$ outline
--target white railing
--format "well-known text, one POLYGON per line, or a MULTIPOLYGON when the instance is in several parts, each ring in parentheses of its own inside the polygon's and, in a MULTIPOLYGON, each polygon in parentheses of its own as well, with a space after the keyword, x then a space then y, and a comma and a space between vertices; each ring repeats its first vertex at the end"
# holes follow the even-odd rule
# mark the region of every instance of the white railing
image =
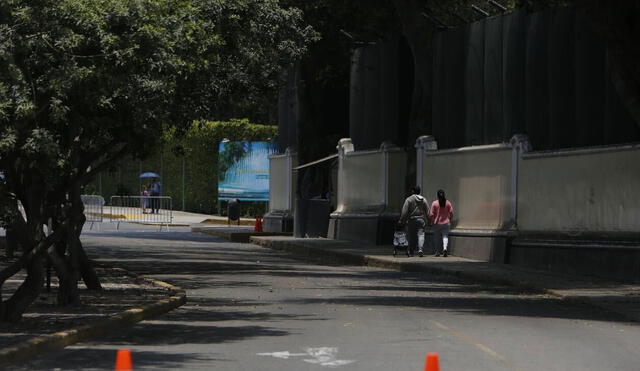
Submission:
POLYGON ((117 222, 117 230, 120 224, 126 222, 159 225, 161 230, 163 225, 168 228, 172 221, 172 201, 171 197, 165 196, 112 196, 110 200, 110 207, 109 216, 110 222, 117 222))

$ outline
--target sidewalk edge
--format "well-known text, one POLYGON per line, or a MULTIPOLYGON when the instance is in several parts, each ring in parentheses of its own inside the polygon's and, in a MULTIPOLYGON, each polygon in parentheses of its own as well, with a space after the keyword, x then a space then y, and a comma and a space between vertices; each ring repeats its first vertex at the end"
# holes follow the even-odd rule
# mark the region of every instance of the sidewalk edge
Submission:
POLYGON ((169 290, 170 296, 139 308, 132 308, 98 321, 59 332, 39 336, 0 350, 0 365, 6 365, 50 351, 60 349, 86 339, 108 333, 115 328, 127 327, 141 321, 170 311, 186 303, 186 294, 185 290, 165 282, 146 277, 140 277, 145 280, 169 290))

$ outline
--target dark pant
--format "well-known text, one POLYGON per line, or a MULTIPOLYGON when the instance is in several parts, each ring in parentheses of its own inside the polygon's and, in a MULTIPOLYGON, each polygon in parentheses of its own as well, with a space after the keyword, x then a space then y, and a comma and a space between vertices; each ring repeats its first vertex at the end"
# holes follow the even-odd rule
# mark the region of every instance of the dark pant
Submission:
POLYGON ((413 217, 408 220, 407 230, 408 228, 407 235, 407 239, 409 251, 413 252, 418 247, 418 233, 420 230, 424 232, 425 226, 425 220, 421 217, 413 217))
POLYGON ((160 199, 156 197, 160 196, 157 194, 151 194, 151 205, 152 213, 157 213, 159 210, 160 199))

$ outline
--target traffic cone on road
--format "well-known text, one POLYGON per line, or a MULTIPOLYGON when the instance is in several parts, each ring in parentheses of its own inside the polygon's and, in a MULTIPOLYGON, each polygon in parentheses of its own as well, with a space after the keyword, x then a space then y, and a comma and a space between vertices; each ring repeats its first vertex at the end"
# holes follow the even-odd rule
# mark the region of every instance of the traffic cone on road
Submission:
POLYGON ((260 218, 256 218, 255 224, 254 227, 254 232, 263 232, 262 225, 262 219, 260 218))
POLYGON ((428 353, 426 357, 425 369, 423 370, 428 371, 440 371, 439 365, 438 354, 436 353, 428 353))
POLYGON ((116 354, 115 371, 131 371, 133 370, 131 357, 130 350, 126 349, 119 349, 116 354))

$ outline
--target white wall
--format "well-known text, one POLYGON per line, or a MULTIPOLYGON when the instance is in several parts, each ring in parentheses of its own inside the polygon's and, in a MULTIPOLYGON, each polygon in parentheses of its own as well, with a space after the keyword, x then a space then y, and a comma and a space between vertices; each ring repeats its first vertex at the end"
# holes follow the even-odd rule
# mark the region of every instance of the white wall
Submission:
POLYGON ((640 228, 640 145, 630 146, 608 147, 577 150, 537 153, 533 152, 523 155, 519 161, 518 196, 518 229, 524 231, 548 232, 555 231, 578 233, 585 231, 594 232, 638 232, 640 228))
POLYGON ((379 150, 371 151, 353 151, 353 147, 348 139, 344 139, 340 142, 348 141, 346 148, 339 146, 338 188, 336 213, 399 213, 401 208, 404 194, 404 183, 406 172, 406 154, 403 150, 396 147, 383 147, 379 150))
POLYGON ((373 211, 383 208, 385 202, 383 176, 384 170, 383 155, 379 152, 350 152, 340 159, 338 174, 338 202, 336 211, 341 212, 369 210, 373 211))
POLYGON ((291 169, 297 165, 297 156, 295 152, 288 151, 283 155, 275 155, 269 156, 269 186, 270 190, 269 209, 270 212, 292 212, 295 204, 294 199, 296 183, 291 169))
POLYGON ((421 182, 424 196, 431 202, 436 198, 437 189, 443 189, 454 208, 454 227, 462 229, 498 229, 509 226, 512 220, 513 201, 512 182, 512 148, 508 144, 497 145, 465 147, 460 149, 437 151, 417 151, 424 157, 418 163, 422 163, 421 182))

